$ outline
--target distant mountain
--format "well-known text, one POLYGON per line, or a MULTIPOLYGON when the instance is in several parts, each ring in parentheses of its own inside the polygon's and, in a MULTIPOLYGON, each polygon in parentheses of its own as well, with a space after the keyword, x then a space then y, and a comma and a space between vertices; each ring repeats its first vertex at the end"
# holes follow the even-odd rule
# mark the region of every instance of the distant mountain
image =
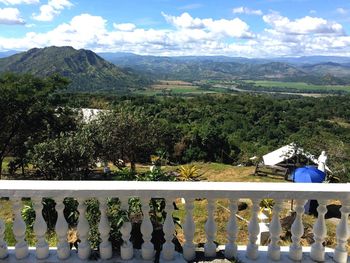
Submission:
POLYGON ((167 79, 192 81, 205 79, 224 80, 244 79, 259 80, 276 80, 298 82, 303 82, 321 85, 341 85, 350 83, 350 76, 349 72, 350 58, 345 57, 317 56, 310 57, 288 58, 255 59, 239 57, 213 56, 186 56, 174 57, 144 56, 132 54, 120 53, 113 55, 112 52, 107 54, 100 54, 105 58, 114 64, 123 67, 129 67, 141 74, 151 76, 155 79, 167 79), (349 61, 349 65, 331 61, 337 61, 344 62, 349 61))
MULTIPOLYGON (((206 80, 274 80, 300 82, 323 85, 323 84, 340 85, 350 83, 350 58, 342 57, 321 56, 290 58, 254 59, 239 57, 213 56, 184 56, 176 57, 144 56, 131 53, 102 53, 98 55, 88 50, 76 50, 71 47, 48 47, 41 49, 37 48, 0 59, 0 72, 10 71, 20 73, 31 73, 38 76, 46 76, 57 73, 71 80, 69 90, 82 91, 111 91, 126 92, 148 86, 153 81, 149 79, 162 79, 191 81, 206 80)), ((5 52, 0 55, 6 56, 5 52)))
POLYGON ((105 60, 93 52, 88 50, 81 49, 77 50, 71 47, 48 47, 41 49, 35 48, 28 51, 20 53, 4 58, 0 59, 0 72, 30 73, 35 75, 45 77, 57 73, 71 80, 68 90, 75 91, 121 91, 125 92, 131 89, 137 89, 147 85, 151 82, 135 73, 130 69, 122 69, 105 60))
POLYGON ((140 73, 152 76, 156 79, 175 79, 191 81, 197 80, 208 79, 226 80, 235 79, 280 79, 306 75, 303 71, 293 66, 286 63, 276 62, 272 62, 268 60, 256 59, 222 57, 218 56, 210 57, 206 56, 200 57, 162 57, 152 56, 127 55, 123 56, 104 56, 114 64, 122 67, 129 67, 140 73))
POLYGON ((316 75, 324 75, 329 74, 339 78, 348 77, 350 77, 350 66, 346 64, 341 64, 332 62, 328 62, 326 63, 322 63, 310 65, 306 65, 302 67, 306 72, 316 75))
POLYGON ((17 53, 20 53, 17 51, 9 50, 11 51, 0 52, 0 58, 8 57, 17 53))
POLYGON ((329 63, 327 62, 342 64, 350 63, 350 57, 334 56, 304 56, 300 57, 289 57, 275 58, 271 58, 271 60, 275 61, 288 63, 300 65, 315 64, 329 63))

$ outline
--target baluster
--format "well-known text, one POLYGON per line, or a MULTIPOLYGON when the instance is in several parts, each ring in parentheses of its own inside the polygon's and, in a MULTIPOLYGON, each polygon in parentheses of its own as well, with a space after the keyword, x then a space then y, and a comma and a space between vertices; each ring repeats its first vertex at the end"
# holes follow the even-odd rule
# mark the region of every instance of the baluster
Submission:
MULTIPOLYGON (((133 258, 133 244, 130 242, 131 234, 132 227, 131 222, 127 221, 129 222, 123 222, 123 224, 120 230, 120 231, 122 235, 123 243, 121 247, 121 258, 124 260, 129 260, 133 258)), ((125 212, 128 218, 128 209, 129 211, 128 197, 122 197, 121 200, 121 210, 125 212)))
POLYGON ((306 202, 306 200, 296 200, 296 206, 295 210, 296 212, 296 216, 291 228, 292 238, 292 243, 290 247, 289 256, 292 260, 297 261, 301 261, 302 259, 302 248, 300 244, 301 238, 304 232, 304 226, 302 221, 302 217, 304 213, 305 209, 304 206, 306 202))
POLYGON ((207 241, 204 246, 204 250, 206 258, 207 257, 215 257, 216 255, 216 246, 214 242, 216 234, 216 228, 214 216, 215 204, 215 200, 213 199, 208 199, 207 209, 208 211, 208 218, 206 222, 205 227, 207 241))
POLYGON ((149 198, 142 198, 142 204, 143 218, 141 226, 141 230, 143 241, 144 241, 141 248, 142 256, 143 260, 152 260, 154 257, 154 246, 151 242, 152 234, 153 230, 153 226, 150 219, 149 213, 150 209, 149 204, 149 198))
POLYGON ((320 262, 324 261, 325 257, 325 249, 323 245, 327 232, 327 230, 325 220, 325 215, 327 211, 326 205, 326 201, 324 200, 319 200, 319 205, 317 209, 318 215, 317 221, 315 223, 313 227, 313 230, 315 242, 312 244, 311 248, 310 257, 315 261, 320 262))
POLYGON ((273 207, 273 214, 270 226, 270 243, 268 247, 268 257, 273 260, 275 261, 279 261, 280 259, 280 247, 278 243, 280 240, 280 236, 282 232, 282 229, 280 221, 279 215, 282 209, 282 200, 275 200, 275 203, 273 207))
POLYGON ((110 240, 109 242, 110 225, 107 216, 107 199, 102 197, 98 199, 99 201, 99 207, 101 215, 100 220, 98 227, 100 235, 101 241, 100 246, 99 244, 100 255, 101 259, 106 260, 104 259, 108 259, 112 257, 112 246, 110 240))
POLYGON ((56 233, 58 238, 57 251, 58 258, 62 260, 67 259, 70 255, 70 247, 67 240, 68 225, 64 216, 64 206, 63 202, 64 198, 63 197, 55 198, 57 215, 57 220, 55 228, 56 233))
POLYGON ((25 240, 26 226, 24 221, 21 215, 22 203, 21 198, 16 197, 12 200, 14 201, 13 206, 14 213, 15 217, 15 219, 13 223, 13 231, 15 238, 17 242, 15 246, 15 255, 17 259, 21 259, 26 258, 29 252, 27 243, 25 240))
POLYGON ((236 242, 237 234, 237 227, 236 214, 238 210, 237 200, 233 199, 229 201, 231 202, 229 207, 230 211, 230 216, 229 221, 227 227, 227 235, 228 241, 226 245, 225 246, 225 257, 229 259, 233 258, 237 256, 237 246, 236 242))
POLYGON ((335 249, 334 256, 334 260, 339 263, 346 263, 348 258, 347 245, 347 241, 349 237, 349 230, 348 219, 350 211, 350 209, 349 200, 343 200, 342 202, 342 206, 340 210, 341 212, 341 219, 337 227, 336 233, 337 241, 337 245, 335 249))
POLYGON ((175 227, 172 215, 174 209, 173 204, 173 202, 171 198, 166 198, 166 204, 165 208, 166 214, 166 218, 163 227, 165 242, 162 247, 162 255, 164 259, 169 261, 174 259, 175 246, 173 242, 172 242, 174 235, 175 227))
POLYGON ((246 255, 249 259, 253 259, 254 260, 258 258, 258 245, 256 244, 260 230, 259 224, 258 215, 260 209, 259 204, 259 200, 255 199, 252 199, 252 205, 251 218, 248 226, 249 238, 249 242, 247 248, 246 255))
POLYGON ((43 206, 42 202, 42 198, 37 197, 39 198, 33 198, 34 207, 36 218, 35 216, 34 230, 37 239, 36 248, 36 257, 39 259, 44 259, 48 257, 49 255, 49 246, 45 239, 45 235, 47 230, 47 225, 43 217, 42 212, 43 206))
POLYGON ((86 200, 82 198, 78 198, 79 206, 78 204, 79 217, 77 229, 80 242, 78 245, 78 254, 79 258, 85 260, 89 258, 90 254, 91 251, 90 246, 88 239, 89 229, 89 224, 87 220, 85 215, 86 213, 86 206, 84 202, 86 200))
POLYGON ((195 257, 195 245, 193 244, 193 240, 195 232, 195 224, 193 218, 194 199, 188 199, 187 198, 185 207, 186 213, 185 221, 184 223, 183 230, 184 228, 185 242, 183 248, 183 253, 185 260, 190 261, 194 259, 195 257))
MULTIPOLYGON (((7 244, 4 240, 5 236, 5 229, 6 227, 4 222, 1 218, 0 221, 0 259, 3 259, 7 257, 8 255, 8 249, 7 244)), ((2 205, 0 205, 0 210, 2 207, 2 205)))

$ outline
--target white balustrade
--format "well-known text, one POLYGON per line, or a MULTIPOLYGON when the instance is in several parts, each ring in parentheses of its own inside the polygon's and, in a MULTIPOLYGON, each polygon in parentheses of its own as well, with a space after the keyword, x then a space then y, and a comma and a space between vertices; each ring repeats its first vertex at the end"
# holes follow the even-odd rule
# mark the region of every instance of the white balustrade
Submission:
MULTIPOLYGON (((120 231, 122 235, 123 243, 120 249, 121 251, 121 258, 124 260, 130 260, 133 256, 133 245, 130 241, 131 235, 132 226, 130 221, 126 222, 123 222, 123 224, 120 230, 120 231)), ((121 202, 121 209, 128 214, 129 206, 127 197, 122 197, 124 198, 120 198, 121 202)))
POLYGON ((340 222, 337 227, 336 233, 337 237, 337 245, 335 249, 334 258, 334 260, 338 263, 344 263, 348 262, 347 241, 349 238, 349 220, 348 222, 350 211, 350 203, 349 199, 345 200, 342 201, 342 206, 340 210, 341 212, 341 218, 340 222))
POLYGON ((150 219, 150 214, 149 216, 150 209, 149 205, 150 199, 147 197, 143 197, 141 200, 143 216, 143 220, 141 226, 141 232, 143 240, 144 241, 141 248, 142 256, 143 260, 152 260, 154 257, 155 252, 154 251, 154 246, 151 242, 152 234, 153 230, 153 226, 150 219))
POLYGON ((273 215, 272 220, 270 226, 270 243, 268 247, 268 254, 269 258, 275 261, 281 260, 280 259, 280 247, 278 243, 280 240, 280 236, 282 232, 282 229, 280 221, 279 215, 282 209, 282 201, 280 200, 276 200, 274 205, 273 208, 273 215))
POLYGON ((107 199, 102 197, 100 198, 99 199, 99 204, 100 214, 101 212, 100 220, 98 228, 100 234, 101 242, 99 246, 100 254, 101 259, 106 260, 106 259, 110 259, 112 256, 112 246, 110 240, 109 242, 110 225, 108 221, 107 214, 107 199))
POLYGON ((207 207, 208 213, 208 217, 205 226, 206 235, 207 241, 204 246, 204 252, 206 257, 215 257, 216 255, 216 245, 214 242, 216 234, 216 226, 214 217, 215 203, 215 199, 209 198, 208 201, 207 207))
POLYGON ((249 242, 247 248, 247 252, 246 254, 247 258, 252 259, 254 260, 258 258, 258 246, 256 243, 258 239, 258 236, 260 232, 259 222, 258 217, 259 209, 260 211, 259 203, 258 199, 252 199, 253 206, 252 207, 251 218, 248 226, 249 242))
POLYGON ((78 208, 79 216, 77 230, 80 241, 78 244, 78 252, 79 258, 85 260, 89 258, 91 250, 89 241, 88 240, 89 229, 89 225, 88 221, 85 216, 86 212, 85 198, 78 198, 78 204, 79 202, 78 208))
POLYGON ((68 228, 68 223, 67 223, 63 213, 64 209, 64 205, 63 203, 64 199, 63 197, 59 197, 55 199, 56 204, 57 218, 55 229, 58 239, 57 250, 57 254, 59 259, 63 260, 67 259, 70 255, 70 248, 67 240, 68 228))
POLYGON ((45 235, 47 230, 47 225, 43 217, 42 212, 43 206, 42 202, 42 198, 34 198, 33 201, 33 205, 35 212, 36 217, 35 219, 34 228, 34 232, 36 235, 37 240, 36 249, 36 255, 38 259, 44 259, 48 257, 49 255, 49 246, 45 239, 45 235))
MULTIPOLYGON (((34 253, 36 258, 53 262, 74 262, 74 258, 78 256, 81 261, 88 261, 91 251, 89 240, 89 224, 86 218, 86 208, 85 201, 92 198, 98 198, 101 216, 98 226, 100 237, 99 252, 101 260, 107 260, 113 258, 113 254, 110 237, 110 223, 107 216, 108 209, 107 204, 108 198, 120 197, 121 203, 121 210, 128 213, 128 197, 139 197, 142 205, 143 218, 140 229, 143 241, 140 253, 144 261, 155 261, 155 250, 152 241, 153 226, 151 221, 149 201, 153 198, 165 198, 166 202, 165 211, 167 215, 163 227, 165 242, 162 248, 162 261, 171 261, 178 257, 173 241, 175 230, 173 215, 174 209, 173 205, 174 197, 183 197, 186 201, 185 210, 186 216, 182 224, 185 240, 183 247, 183 258, 188 261, 195 260, 196 246, 193 242, 195 230, 195 225, 193 213, 196 198, 200 197, 208 200, 207 210, 208 214, 205 230, 207 241, 204 248, 205 256, 210 257, 216 257, 216 224, 214 216, 217 199, 225 199, 230 201, 229 208, 230 216, 228 222, 219 222, 227 224, 227 242, 225 246, 225 257, 231 259, 243 254, 237 247, 237 239, 238 227, 236 216, 238 209, 237 205, 239 198, 252 199, 251 215, 248 227, 248 242, 245 253, 249 261, 265 262, 260 260, 282 262, 285 258, 279 243, 282 230, 280 219, 282 207, 282 200, 291 199, 296 200, 295 219, 291 227, 292 243, 289 248, 289 258, 295 261, 303 262, 304 256, 301 245, 301 240, 304 230, 303 222, 304 206, 307 199, 315 199, 319 200, 318 216, 313 228, 315 242, 311 246, 311 251, 305 257, 318 262, 334 260, 339 263, 344 263, 349 261, 347 246, 350 233, 348 219, 350 212, 350 188, 348 184, 315 184, 311 189, 309 184, 242 183, 178 182, 119 182, 81 181, 78 185, 63 181, 58 182, 46 181, 10 181, 2 180, 0 184, 1 197, 8 197, 12 203, 14 216, 13 231, 16 242, 15 247, 7 248, 5 233, 5 222, 0 218, 0 256, 1 262, 9 262, 26 261, 29 253, 34 253), (336 199, 342 200, 341 217, 336 233, 337 244, 334 252, 326 253, 323 245, 327 234, 325 219, 327 200, 336 199), (275 201, 270 227, 270 242, 267 248, 267 255, 261 256, 257 242, 259 231, 258 213, 260 209, 259 201, 264 198, 271 198, 275 201), (79 240, 77 253, 71 252, 67 239, 68 225, 64 215, 64 205, 63 201, 65 197, 72 197, 78 200, 78 206, 79 218, 77 228, 79 240), (42 198, 51 197, 56 201, 57 221, 55 227, 57 237, 57 248, 56 253, 49 253, 49 247, 45 238, 47 227, 42 212, 43 207, 42 198), (34 205, 35 214, 34 231, 37 241, 35 250, 29 250, 25 238, 26 226, 21 214, 23 207, 22 198, 31 198, 34 205), (52 261, 52 257, 56 257, 57 261, 52 261)), ((126 261, 139 260, 138 253, 134 253, 133 245, 131 241, 131 222, 125 221, 120 229, 123 242, 120 248, 121 259, 126 261)), ((33 254, 28 259, 34 259, 33 254)))
POLYGON ((227 234, 228 242, 225 246, 225 257, 229 259, 231 259, 237 256, 237 246, 236 242, 237 234, 237 225, 236 214, 238 210, 237 200, 233 199, 231 200, 230 201, 230 216, 229 221, 227 227, 227 234))
POLYGON ((169 261, 174 259, 175 244, 172 242, 174 236, 175 228, 175 227, 172 214, 174 209, 173 206, 173 202, 171 198, 167 198, 166 201, 165 212, 166 210, 166 217, 165 221, 163 225, 163 229, 165 241, 162 248, 162 255, 164 259, 169 261))
POLYGON ((291 228, 292 238, 292 243, 290 247, 289 257, 293 260, 296 261, 301 261, 302 257, 302 247, 300 244, 301 238, 304 233, 304 226, 302 221, 302 217, 304 213, 305 209, 304 206, 306 202, 306 200, 302 200, 298 199, 296 201, 296 205, 295 209, 296 213, 296 216, 291 228))
POLYGON ((22 259, 28 256, 28 251, 29 253, 27 242, 25 241, 26 225, 21 215, 22 203, 21 198, 15 197, 13 200, 13 212, 14 210, 15 219, 13 223, 13 231, 15 238, 17 242, 15 246, 15 254, 17 259, 22 259))
POLYGON ((325 258, 325 249, 323 245, 327 232, 326 224, 325 219, 325 215, 327 211, 326 205, 326 201, 324 200, 318 200, 319 205, 317 209, 318 215, 318 217, 315 223, 313 228, 314 238, 315 242, 313 243, 311 247, 311 251, 310 255, 313 260, 319 262, 323 262, 325 258))
POLYGON ((185 242, 183 246, 183 252, 185 260, 190 261, 194 259, 195 257, 195 246, 193 242, 195 231, 195 225, 193 217, 194 199, 187 199, 186 202, 185 206, 186 214, 185 222, 183 226, 185 238, 185 242))

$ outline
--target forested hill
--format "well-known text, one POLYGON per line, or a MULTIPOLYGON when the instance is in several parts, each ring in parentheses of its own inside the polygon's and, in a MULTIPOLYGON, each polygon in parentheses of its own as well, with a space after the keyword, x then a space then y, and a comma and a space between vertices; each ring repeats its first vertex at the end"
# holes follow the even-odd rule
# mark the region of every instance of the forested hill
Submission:
POLYGON ((0 72, 30 73, 37 76, 46 77, 56 73, 69 79, 71 82, 69 86, 69 90, 74 91, 116 91, 125 92, 131 89, 137 89, 149 85, 150 81, 128 69, 122 69, 105 60, 93 52, 88 50, 81 49, 77 50, 71 47, 49 47, 40 49, 36 48, 4 58, 0 58, 0 72))

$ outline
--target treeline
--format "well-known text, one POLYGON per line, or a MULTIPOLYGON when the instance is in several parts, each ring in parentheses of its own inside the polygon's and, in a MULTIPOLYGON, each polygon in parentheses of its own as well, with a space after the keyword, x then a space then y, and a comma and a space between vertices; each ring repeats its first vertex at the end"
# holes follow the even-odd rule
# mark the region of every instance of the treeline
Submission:
MULTIPOLYGON (((349 96, 335 96, 323 98, 302 98, 259 95, 215 95, 197 96, 193 98, 128 96, 112 96, 104 94, 70 94, 58 93, 50 89, 46 94, 47 104, 51 117, 44 118, 45 122, 31 128, 17 129, 9 143, 2 139, 7 137, 1 134, 1 147, 6 149, 1 157, 15 156, 18 164, 14 169, 32 163, 43 173, 52 174, 59 173, 57 177, 72 174, 88 176, 97 158, 117 163, 121 160, 132 162, 150 162, 150 156, 160 152, 172 163, 186 163, 194 161, 219 162, 234 164, 252 164, 251 157, 256 156, 260 157, 264 154, 279 147, 292 142, 296 143, 317 156, 323 149, 328 152, 329 164, 334 172, 345 181, 349 180, 348 170, 350 166, 350 111, 349 96), (98 107, 106 110, 100 117, 87 123, 80 121, 77 112, 68 109, 80 107, 98 107), (53 159, 65 162, 71 170, 59 171, 53 159), (51 167, 50 171, 43 171, 51 167)), ((25 107, 22 111, 16 110, 7 111, 8 115, 28 110, 25 107)), ((18 91, 23 98, 29 94, 24 89, 18 91)), ((29 119, 23 121, 23 125, 34 125, 29 119)), ((14 126, 16 118, 6 116, 14 126)), ((36 108, 46 109, 39 104, 36 108)), ((10 102, 3 101, 2 106, 10 102)), ((8 130, 1 129, 9 134, 8 130)))

